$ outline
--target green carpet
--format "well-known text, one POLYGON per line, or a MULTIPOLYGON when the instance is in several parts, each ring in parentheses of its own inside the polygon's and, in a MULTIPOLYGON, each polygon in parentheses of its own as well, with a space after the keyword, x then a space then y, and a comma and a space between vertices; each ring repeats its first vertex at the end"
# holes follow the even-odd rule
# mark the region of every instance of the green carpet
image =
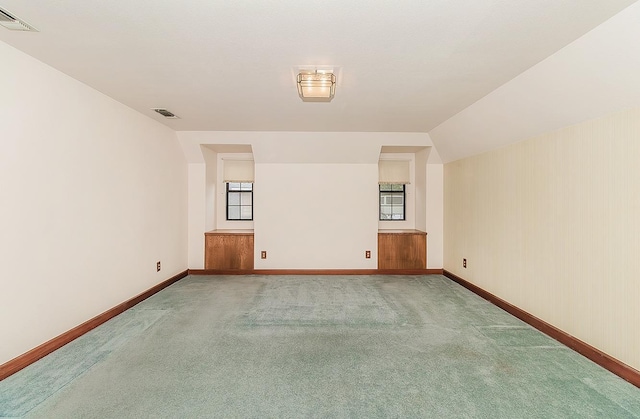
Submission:
POLYGON ((189 276, 20 372, 0 382, 0 417, 57 418, 266 418, 334 417, 341 418, 409 417, 446 418, 640 418, 640 390, 447 279, 435 276, 189 276))

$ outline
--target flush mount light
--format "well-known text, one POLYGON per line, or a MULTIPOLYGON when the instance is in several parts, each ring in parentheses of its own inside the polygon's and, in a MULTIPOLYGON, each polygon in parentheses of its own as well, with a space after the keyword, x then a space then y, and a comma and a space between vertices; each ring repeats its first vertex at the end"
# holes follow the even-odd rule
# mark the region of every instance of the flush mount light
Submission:
POLYGON ((305 71, 300 71, 297 76, 297 87, 299 95, 303 101, 322 101, 326 102, 331 101, 335 94, 336 80, 336 76, 331 71, 319 70, 309 70, 305 71))

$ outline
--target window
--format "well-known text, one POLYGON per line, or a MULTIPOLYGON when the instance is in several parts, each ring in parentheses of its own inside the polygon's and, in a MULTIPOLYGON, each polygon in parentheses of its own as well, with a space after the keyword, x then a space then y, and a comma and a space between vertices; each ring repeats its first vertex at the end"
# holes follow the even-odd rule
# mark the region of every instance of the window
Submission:
POLYGON ((227 204, 226 219, 228 220, 253 220, 253 183, 235 182, 226 182, 226 189, 227 204))
POLYGON ((379 184, 379 220, 384 221, 400 221, 405 220, 405 184, 379 184))

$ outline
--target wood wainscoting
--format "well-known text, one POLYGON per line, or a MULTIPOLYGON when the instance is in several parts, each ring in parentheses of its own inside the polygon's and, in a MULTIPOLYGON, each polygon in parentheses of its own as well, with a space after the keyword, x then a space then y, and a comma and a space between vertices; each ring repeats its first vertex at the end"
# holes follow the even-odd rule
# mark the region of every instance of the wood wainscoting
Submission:
POLYGON ((254 266, 254 234, 253 230, 215 230, 205 233, 205 270, 253 270, 254 266))
POLYGON ((427 248, 426 243, 426 239, 427 233, 419 230, 378 230, 378 270, 413 269, 426 269, 427 248))
POLYGON ((387 269, 383 270, 377 269, 265 269, 241 270, 225 269, 221 270, 199 269, 191 269, 187 272, 191 275, 443 275, 443 269, 387 269))
MULTIPOLYGON (((205 233, 205 257, 204 270, 212 272, 240 271, 245 273, 254 271, 254 230, 214 230, 205 233)), ((426 270, 427 258, 426 232, 415 230, 378 230, 378 266, 376 271, 407 270, 424 272, 426 270)))

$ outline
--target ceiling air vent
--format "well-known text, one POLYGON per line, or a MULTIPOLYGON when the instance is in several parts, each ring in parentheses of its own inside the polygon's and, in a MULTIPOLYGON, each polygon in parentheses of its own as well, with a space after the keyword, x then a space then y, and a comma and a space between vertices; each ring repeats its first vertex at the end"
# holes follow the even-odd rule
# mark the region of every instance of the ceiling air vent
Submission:
POLYGON ((0 25, 1 25, 10 30, 21 31, 28 31, 37 32, 36 29, 25 22, 15 17, 9 13, 4 10, 0 9, 0 25))
POLYGON ((174 114, 166 109, 162 108, 152 108, 154 111, 160 114, 166 118, 173 119, 179 119, 179 117, 174 114))
POLYGON ((15 18, 6 12, 1 9, 0 10, 0 21, 7 22, 12 22, 16 20, 15 18))

